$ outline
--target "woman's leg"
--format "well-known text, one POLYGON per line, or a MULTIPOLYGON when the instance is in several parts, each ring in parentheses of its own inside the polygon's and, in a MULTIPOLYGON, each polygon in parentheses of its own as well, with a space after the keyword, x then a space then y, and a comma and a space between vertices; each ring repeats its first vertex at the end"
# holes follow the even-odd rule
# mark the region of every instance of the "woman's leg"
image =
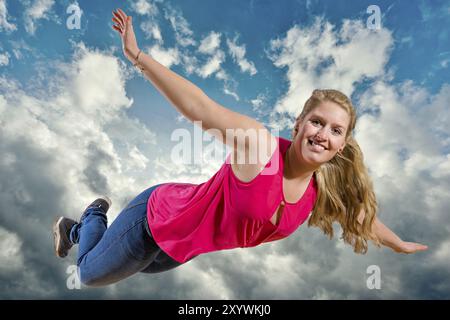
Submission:
POLYGON ((91 207, 87 208, 80 223, 73 227, 70 236, 72 243, 79 243, 78 263, 80 280, 85 284, 92 286, 99 286, 111 284, 128 277, 144 269, 153 261, 160 251, 158 247, 147 231, 147 201, 151 193, 158 185, 146 190, 132 200, 113 222, 110 227, 106 228, 107 223, 106 213, 100 207, 91 207))
MULTIPOLYGON (((175 260, 165 253, 163 250, 159 249, 158 253, 157 254, 153 260, 147 267, 140 271, 143 273, 157 273, 167 271, 177 267, 183 264, 175 260)), ((152 233, 149 230, 150 234, 152 233)))

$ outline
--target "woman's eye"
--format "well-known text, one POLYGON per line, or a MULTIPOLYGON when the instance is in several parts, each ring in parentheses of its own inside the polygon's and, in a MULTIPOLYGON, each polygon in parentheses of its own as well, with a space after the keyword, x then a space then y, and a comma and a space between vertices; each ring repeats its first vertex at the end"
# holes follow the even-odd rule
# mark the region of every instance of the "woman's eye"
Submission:
POLYGON ((312 120, 311 122, 314 124, 321 123, 317 120, 312 120))

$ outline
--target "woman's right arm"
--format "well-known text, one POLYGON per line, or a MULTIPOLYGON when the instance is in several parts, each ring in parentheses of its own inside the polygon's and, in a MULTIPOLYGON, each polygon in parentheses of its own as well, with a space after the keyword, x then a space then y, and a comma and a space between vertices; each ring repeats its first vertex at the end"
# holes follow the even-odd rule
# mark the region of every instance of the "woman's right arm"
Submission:
POLYGON ((122 47, 125 57, 132 63, 138 65, 144 75, 157 89, 165 97, 175 106, 178 111, 191 121, 201 120, 202 110, 199 109, 200 103, 204 99, 204 94, 202 90, 189 81, 167 68, 139 49, 134 32, 131 17, 126 15, 121 9, 114 13, 113 21, 118 25, 112 27, 120 33, 122 40, 122 47), (139 53, 138 62, 136 60, 139 53))
POLYGON ((250 144, 258 145, 257 150, 262 147, 270 152, 268 158, 259 159, 259 162, 265 164, 269 159, 272 151, 276 145, 273 143, 275 139, 261 123, 254 119, 245 115, 235 112, 222 106, 211 99, 198 87, 191 82, 162 65, 151 57, 143 52, 139 50, 134 33, 132 25, 132 19, 119 9, 118 12, 114 12, 114 16, 113 21, 118 25, 113 27, 121 35, 124 53, 128 60, 139 67, 145 76, 157 89, 162 95, 166 97, 177 110, 192 122, 197 121, 201 121, 201 125, 203 130, 216 129, 221 133, 213 135, 238 153, 242 151, 247 152, 250 144), (232 139, 227 139, 227 129, 232 131, 237 136, 232 139), (259 133, 255 137, 251 134, 247 130, 259 133), (244 146, 238 145, 237 140, 244 141, 244 146), (264 139, 259 138, 261 135, 264 139))

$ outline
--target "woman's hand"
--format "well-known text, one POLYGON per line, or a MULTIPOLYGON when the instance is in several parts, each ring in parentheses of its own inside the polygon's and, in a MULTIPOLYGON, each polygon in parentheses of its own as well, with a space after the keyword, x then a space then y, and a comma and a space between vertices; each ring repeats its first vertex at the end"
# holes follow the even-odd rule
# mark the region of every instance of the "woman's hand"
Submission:
POLYGON ((416 243, 402 241, 399 245, 392 249, 396 252, 398 253, 402 253, 409 254, 415 253, 419 251, 423 251, 428 249, 428 246, 416 243))
POLYGON ((116 10, 118 11, 113 11, 113 16, 112 20, 115 24, 112 27, 120 34, 122 41, 122 47, 124 54, 128 60, 134 64, 136 62, 135 60, 139 50, 136 39, 133 29, 131 16, 127 16, 121 9, 116 10))

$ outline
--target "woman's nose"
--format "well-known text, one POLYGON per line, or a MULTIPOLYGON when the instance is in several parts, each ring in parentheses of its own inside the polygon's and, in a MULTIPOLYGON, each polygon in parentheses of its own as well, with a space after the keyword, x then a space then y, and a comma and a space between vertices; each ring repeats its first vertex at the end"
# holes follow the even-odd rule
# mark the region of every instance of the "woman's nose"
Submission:
POLYGON ((316 137, 321 140, 326 140, 327 138, 327 132, 325 127, 323 127, 316 133, 316 137))

